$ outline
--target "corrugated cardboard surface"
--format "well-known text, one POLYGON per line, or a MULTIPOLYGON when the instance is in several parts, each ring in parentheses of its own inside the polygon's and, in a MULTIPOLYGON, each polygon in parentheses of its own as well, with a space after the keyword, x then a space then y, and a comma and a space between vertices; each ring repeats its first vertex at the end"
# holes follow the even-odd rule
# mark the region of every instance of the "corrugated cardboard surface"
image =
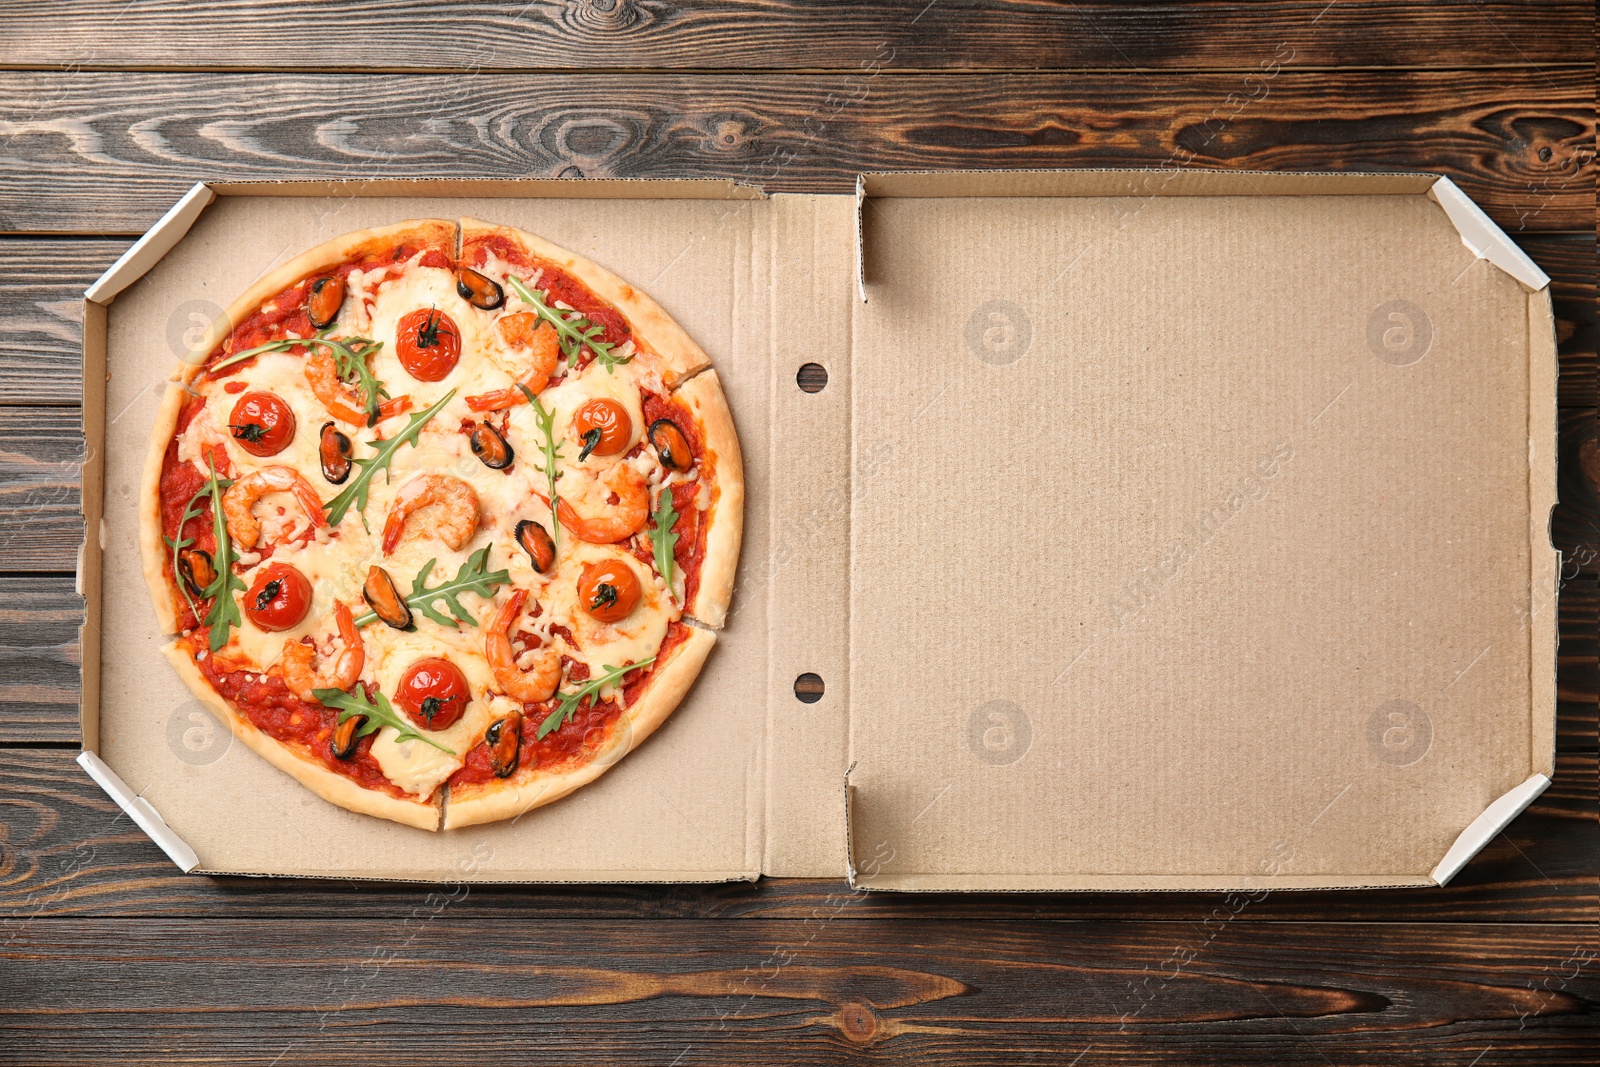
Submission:
POLYGON ((852 428, 857 461, 851 525, 852 851, 862 884, 888 888, 1086 888, 1419 883, 1484 807, 1550 764, 1547 643, 1548 619, 1530 626, 1530 575, 1553 561, 1537 514, 1530 542, 1530 304, 1549 304, 1465 248, 1437 203, 1415 196, 869 198, 863 218, 869 300, 854 315, 852 428))
POLYGON ((1421 174, 1374 177, 1112 173, 869 176, 862 227, 868 303, 856 300, 856 204, 850 196, 773 196, 718 182, 446 182, 222 186, 189 235, 109 306, 86 309, 86 509, 84 671, 84 740, 194 848, 204 871, 455 880, 683 881, 853 873, 857 885, 904 889, 1182 888, 1422 883, 1474 817, 1553 761, 1554 564, 1545 526, 1553 499, 1554 345, 1547 292, 1530 293, 1464 246, 1421 174), (132 502, 161 385, 192 332, 273 264, 347 230, 424 216, 473 215, 525 228, 594 259, 655 296, 713 357, 739 428, 747 473, 745 545, 731 613, 702 676, 665 728, 594 785, 510 824, 432 835, 334 809, 226 738, 165 666, 138 564, 132 502), (798 674, 820 674, 827 692, 813 705, 795 699, 798 674), (825 367, 827 388, 808 395, 795 382, 803 363, 825 367))

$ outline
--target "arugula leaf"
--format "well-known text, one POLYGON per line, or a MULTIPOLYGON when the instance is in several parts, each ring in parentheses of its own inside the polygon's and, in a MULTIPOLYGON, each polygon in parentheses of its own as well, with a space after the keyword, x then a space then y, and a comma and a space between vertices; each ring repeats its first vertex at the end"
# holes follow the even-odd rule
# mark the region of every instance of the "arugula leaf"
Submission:
POLYGON ((531 288, 516 276, 508 276, 507 281, 516 294, 556 330, 561 349, 571 363, 575 365, 582 350, 586 348, 604 365, 608 373, 613 373, 616 365, 631 362, 633 355, 621 357, 612 354, 616 343, 600 340, 604 329, 578 312, 553 308, 548 301, 548 291, 531 288))
POLYGON ((202 596, 212 598, 212 605, 203 622, 209 629, 209 647, 212 652, 220 650, 227 642, 230 629, 243 625, 240 610, 232 595, 235 590, 242 592, 247 588, 233 570, 238 555, 233 550, 223 511, 223 490, 233 484, 231 480, 219 478, 216 472, 212 455, 208 452, 207 457, 210 475, 206 491, 210 495, 216 548, 213 564, 216 574, 213 580, 202 592, 202 596))
POLYGON ((209 495, 210 489, 209 483, 195 493, 187 503, 175 531, 176 537, 163 537, 163 541, 170 547, 172 573, 183 596, 196 620, 200 618, 199 608, 182 576, 179 566, 181 553, 195 544, 194 537, 185 537, 183 532, 188 523, 197 519, 205 512, 200 502, 209 495))
POLYGON ((605 665, 603 674, 585 681, 578 689, 570 693, 562 694, 558 707, 544 719, 536 730, 536 738, 541 739, 562 726, 575 712, 583 699, 595 696, 605 686, 618 684, 626 674, 652 664, 657 657, 651 657, 620 668, 605 665))
MULTIPOLYGON (((507 570, 487 571, 487 561, 492 545, 488 545, 474 553, 462 564, 454 578, 430 590, 425 583, 437 560, 431 559, 423 565, 415 576, 411 592, 404 600, 409 607, 446 626, 455 626, 460 623, 477 626, 477 622, 463 607, 458 598, 462 593, 471 592, 486 599, 492 597, 499 585, 511 583, 507 570), (433 603, 441 598, 455 617, 445 616, 433 603)), ((355 619, 357 627, 368 625, 379 618, 375 612, 369 612, 355 619)))
POLYGON ((324 706, 341 709, 337 721, 342 724, 351 717, 360 716, 366 720, 356 729, 356 737, 367 736, 386 726, 397 730, 396 742, 403 742, 414 739, 420 740, 450 755, 456 755, 454 751, 422 735, 405 719, 398 715, 381 691, 377 691, 376 704, 370 699, 364 686, 357 685, 352 693, 332 688, 313 689, 313 694, 324 706))
POLYGON ((298 346, 327 348, 335 363, 336 372, 342 381, 356 385, 370 425, 375 425, 380 401, 390 396, 381 382, 376 379, 367 363, 367 358, 382 348, 383 344, 364 337, 357 337, 335 340, 330 337, 334 327, 330 326, 309 339, 288 338, 259 345, 229 356, 206 368, 206 373, 213 373, 260 355, 287 351, 298 346))
POLYGON ((547 476, 549 501, 551 512, 551 526, 550 531, 553 545, 559 542, 561 525, 559 519, 556 486, 557 479, 561 476, 557 469, 557 460, 561 458, 560 445, 554 436, 554 406, 548 413, 537 398, 525 385, 518 382, 517 386, 535 409, 537 424, 544 438, 543 450, 544 458, 543 472, 547 476))
POLYGON ((654 551, 654 559, 657 570, 665 582, 670 595, 676 596, 674 584, 675 548, 680 538, 672 529, 679 516, 675 509, 671 487, 663 487, 660 492, 657 507, 653 515, 654 523, 651 539, 654 551))
POLYGON ((365 524, 364 510, 368 500, 371 479, 380 470, 386 471, 401 445, 408 443, 416 447, 421 428, 455 395, 457 389, 452 389, 427 409, 411 416, 408 425, 393 438, 367 442, 369 446, 376 448, 378 453, 370 458, 356 458, 353 462, 362 468, 342 491, 325 505, 329 526, 335 526, 340 522, 353 504, 362 515, 365 524))

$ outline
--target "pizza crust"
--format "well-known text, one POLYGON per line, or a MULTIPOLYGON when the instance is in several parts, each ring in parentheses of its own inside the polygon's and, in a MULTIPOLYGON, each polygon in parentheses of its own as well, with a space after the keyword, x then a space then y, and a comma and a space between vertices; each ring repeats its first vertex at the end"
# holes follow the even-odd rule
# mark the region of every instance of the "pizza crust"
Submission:
POLYGON ((744 507, 744 480, 741 450, 730 410, 715 370, 709 369, 684 383, 673 395, 686 405, 701 427, 705 447, 711 456, 713 501, 707 515, 707 528, 699 582, 693 601, 686 605, 686 614, 712 628, 722 628, 731 599, 741 543, 744 507))
POLYGON ((187 686, 216 717, 228 725, 234 736, 267 761, 325 800, 350 811, 386 819, 428 831, 440 829, 440 803, 405 800, 362 786, 352 780, 309 761, 284 743, 261 731, 219 694, 178 642, 170 642, 162 651, 187 686))
POLYGON ((497 235, 512 239, 534 256, 552 262, 581 281, 590 291, 622 312, 629 321, 636 335, 644 340, 662 365, 664 384, 670 389, 711 366, 711 359, 657 302, 614 274, 590 260, 572 253, 533 234, 511 227, 494 225, 475 218, 463 217, 460 221, 463 248, 474 241, 497 235))
POLYGON ((639 701, 625 712, 611 745, 584 765, 559 774, 533 777, 519 783, 514 780, 486 782, 450 790, 445 803, 443 826, 446 830, 513 818, 561 798, 597 778, 651 735, 677 707, 697 677, 716 639, 715 633, 691 626, 688 637, 673 649, 665 664, 658 664, 639 701))
POLYGON ((139 536, 142 571, 151 596, 161 634, 175 634, 183 600, 176 587, 177 576, 169 582, 165 568, 168 551, 163 538, 161 515, 160 484, 166 451, 174 435, 179 411, 187 394, 179 384, 169 381, 162 403, 154 420, 155 430, 141 477, 139 508, 139 536))

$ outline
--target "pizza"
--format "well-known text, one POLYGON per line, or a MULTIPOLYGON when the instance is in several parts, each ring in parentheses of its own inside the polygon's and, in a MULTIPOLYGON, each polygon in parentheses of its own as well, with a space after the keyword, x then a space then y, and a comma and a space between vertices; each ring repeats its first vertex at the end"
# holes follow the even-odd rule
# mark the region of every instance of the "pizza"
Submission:
POLYGON ((255 752, 334 805, 429 830, 450 829, 515 817, 591 782, 663 724, 695 680, 726 617, 740 545, 744 489, 739 443, 712 361, 655 301, 599 266, 521 230, 465 219, 417 220, 346 234, 273 269, 240 296, 178 367, 154 426, 139 499, 142 565, 172 664, 187 686, 255 752))

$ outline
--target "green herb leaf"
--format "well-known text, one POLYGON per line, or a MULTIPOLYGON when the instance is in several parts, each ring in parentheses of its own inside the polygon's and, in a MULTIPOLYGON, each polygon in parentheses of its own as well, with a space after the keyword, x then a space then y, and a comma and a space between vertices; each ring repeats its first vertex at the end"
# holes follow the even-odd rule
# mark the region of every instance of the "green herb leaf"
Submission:
POLYGON ((336 527, 353 504, 361 514, 365 523, 364 510, 368 500, 371 479, 381 470, 386 471, 401 446, 408 443, 415 447, 421 429, 455 394, 456 390, 452 389, 426 410, 412 415, 407 426, 393 438, 368 442, 369 446, 377 448, 377 454, 370 458, 356 458, 353 462, 362 468, 341 492, 324 506, 329 524, 336 527))
POLYGON ((200 518, 207 508, 200 501, 207 499, 211 491, 209 482, 192 496, 186 505, 175 531, 176 538, 162 538, 170 548, 172 572, 180 590, 191 612, 198 621, 200 617, 199 608, 182 576, 179 566, 179 561, 182 551, 193 546, 195 542, 194 538, 184 536, 184 529, 190 522, 200 518))
POLYGON ((396 741, 403 742, 414 739, 420 740, 450 755, 456 755, 454 751, 417 732, 409 722, 396 713, 386 697, 379 691, 376 696, 376 702, 369 698, 364 686, 357 685, 353 692, 330 688, 313 689, 313 694, 324 706, 341 709, 337 721, 342 724, 352 717, 361 716, 366 720, 356 730, 356 738, 372 734, 382 727, 391 727, 397 732, 396 741))
POLYGON ((555 308, 549 304, 548 291, 531 288, 516 276, 508 276, 507 281, 516 294, 556 330, 560 346, 569 363, 575 366, 582 351, 587 348, 605 367, 608 373, 613 373, 616 365, 629 363, 634 355, 620 357, 613 354, 615 343, 601 340, 603 329, 578 312, 555 308))
POLYGON ((673 495, 671 487, 662 487, 656 509, 653 514, 654 523, 651 538, 656 569, 665 582, 669 593, 676 597, 674 584, 675 550, 679 537, 672 529, 680 514, 674 510, 673 495))
MULTIPOLYGON (((405 602, 414 611, 420 612, 442 625, 453 627, 461 623, 478 625, 475 619, 464 609, 458 598, 463 593, 470 592, 486 599, 493 597, 497 586, 511 582, 507 570, 488 571, 487 562, 492 544, 473 553, 462 565, 453 579, 431 589, 425 584, 437 560, 431 559, 421 567, 414 579, 412 589, 405 602), (447 617, 434 604, 442 599, 455 618, 447 617)), ((354 620, 358 628, 379 620, 376 612, 369 612, 354 620)))
POLYGON ((543 470, 547 477, 549 501, 551 512, 551 527, 550 532, 553 544, 559 543, 560 529, 556 483, 560 475, 557 469, 557 461, 561 458, 560 447, 554 436, 554 408, 547 412, 534 394, 524 385, 519 382, 517 386, 535 409, 537 424, 544 439, 543 448, 544 463, 543 470))
POLYGON ((652 656, 643 660, 620 668, 607 665, 600 676, 587 680, 575 691, 560 695, 561 699, 556 709, 543 720, 536 731, 536 739, 542 739, 562 726, 576 711, 583 699, 593 697, 605 686, 618 684, 626 674, 650 665, 657 657, 652 656))
POLYGON ((206 491, 210 497, 216 546, 213 564, 216 571, 215 578, 201 594, 212 599, 212 604, 203 622, 209 629, 209 647, 212 652, 220 650, 227 642, 231 628, 243 625, 240 609, 232 594, 236 590, 242 592, 247 588, 233 570, 238 557, 232 546, 223 510, 223 491, 234 483, 217 475, 212 456, 207 452, 209 477, 206 491))
POLYGON ((260 355, 287 351, 298 346, 327 348, 334 361, 337 375, 344 381, 355 385, 367 414, 369 427, 375 424, 380 400, 389 396, 381 382, 374 378, 366 359, 384 346, 364 336, 335 340, 329 336, 334 328, 330 326, 309 339, 288 338, 263 344, 229 356, 206 368, 206 373, 214 373, 260 355))

